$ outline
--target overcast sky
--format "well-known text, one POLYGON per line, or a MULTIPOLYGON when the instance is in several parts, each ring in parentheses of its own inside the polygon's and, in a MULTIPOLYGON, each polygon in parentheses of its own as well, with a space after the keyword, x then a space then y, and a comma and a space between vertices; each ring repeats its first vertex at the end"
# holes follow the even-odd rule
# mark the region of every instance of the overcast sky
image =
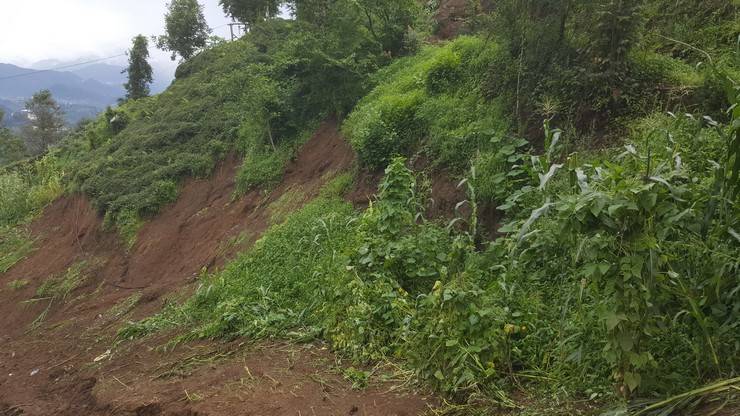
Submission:
MULTIPOLYGON (((164 16, 167 0, 0 0, 0 62, 28 67, 40 61, 51 60, 68 61, 106 57, 123 53, 130 47, 132 37, 140 33, 148 36, 164 33, 164 16)), ((217 0, 199 0, 205 7, 205 14, 210 26, 215 28, 228 22, 217 0)), ((164 65, 174 68, 174 64, 169 63, 169 54, 159 51, 150 44, 152 59, 158 67, 164 65)), ((213 30, 215 35, 228 37, 228 26, 213 30)), ((116 64, 125 63, 125 57, 109 62, 116 64)))

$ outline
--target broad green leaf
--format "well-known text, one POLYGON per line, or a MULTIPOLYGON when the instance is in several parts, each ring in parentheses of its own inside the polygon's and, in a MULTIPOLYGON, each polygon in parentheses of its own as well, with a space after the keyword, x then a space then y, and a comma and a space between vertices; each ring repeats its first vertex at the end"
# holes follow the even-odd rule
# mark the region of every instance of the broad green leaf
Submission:
POLYGON ((612 331, 621 321, 625 321, 627 319, 625 315, 623 314, 617 314, 613 312, 608 312, 605 317, 606 324, 609 331, 612 331))
POLYGON ((639 373, 628 372, 624 372, 624 381, 627 386, 630 390, 631 392, 633 391, 640 385, 641 381, 641 377, 639 373))

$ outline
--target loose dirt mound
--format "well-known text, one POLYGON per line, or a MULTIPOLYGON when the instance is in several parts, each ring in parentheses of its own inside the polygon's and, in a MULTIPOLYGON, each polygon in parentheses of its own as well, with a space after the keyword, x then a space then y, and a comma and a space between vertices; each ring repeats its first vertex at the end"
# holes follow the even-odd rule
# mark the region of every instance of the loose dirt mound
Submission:
POLYGON ((356 392, 347 389, 347 383, 319 364, 309 372, 310 359, 300 366, 282 367, 291 357, 266 347, 235 358, 233 352, 227 358, 204 369, 162 379, 154 373, 166 359, 174 367, 186 356, 156 353, 144 342, 125 354, 107 352, 120 321, 147 316, 162 307, 161 298, 173 293, 187 293, 199 272, 218 268, 232 255, 255 241, 267 229, 273 219, 267 207, 291 191, 290 208, 297 208, 314 198, 333 175, 351 167, 355 156, 339 133, 335 122, 326 122, 289 165, 281 184, 269 194, 257 190, 233 201, 234 177, 240 161, 234 156, 223 162, 208 180, 186 180, 179 199, 140 229, 136 243, 127 251, 115 233, 104 231, 99 215, 83 196, 69 196, 54 202, 30 227, 37 241, 35 251, 0 278, 0 408, 0 415, 165 415, 300 414, 379 414, 417 414, 425 406, 419 397, 403 398, 374 391, 356 392), (248 363, 270 377, 253 374, 253 388, 245 390, 227 381, 248 363), (72 282, 64 296, 37 292, 50 278, 57 282, 72 282), (316 395, 325 385, 313 379, 329 381, 337 390, 316 395), (6 284, 21 279, 29 284, 12 290, 6 284), (275 379, 280 385, 265 384, 265 379, 275 379))

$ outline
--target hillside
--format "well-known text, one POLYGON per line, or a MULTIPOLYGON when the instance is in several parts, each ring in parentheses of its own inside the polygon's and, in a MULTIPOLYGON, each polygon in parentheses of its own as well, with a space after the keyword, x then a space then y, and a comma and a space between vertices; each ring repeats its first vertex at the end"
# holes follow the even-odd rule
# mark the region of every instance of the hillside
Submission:
POLYGON ((212 45, 179 65, 174 83, 159 95, 128 101, 74 131, 42 157, 0 168, 0 410, 0 415, 602 415, 733 415, 740 411, 740 53, 740 5, 695 0, 630 2, 440 2, 340 0, 327 9, 319 2, 288 2, 297 12, 294 20, 261 16, 243 39, 212 45))

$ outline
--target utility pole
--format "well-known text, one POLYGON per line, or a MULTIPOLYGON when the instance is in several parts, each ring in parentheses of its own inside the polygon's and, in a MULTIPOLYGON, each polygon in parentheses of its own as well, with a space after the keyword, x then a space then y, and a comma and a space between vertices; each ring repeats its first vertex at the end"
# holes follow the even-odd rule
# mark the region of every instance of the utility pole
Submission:
POLYGON ((230 29, 231 39, 233 41, 239 38, 245 34, 249 32, 247 25, 243 23, 239 22, 233 22, 228 24, 230 29))

